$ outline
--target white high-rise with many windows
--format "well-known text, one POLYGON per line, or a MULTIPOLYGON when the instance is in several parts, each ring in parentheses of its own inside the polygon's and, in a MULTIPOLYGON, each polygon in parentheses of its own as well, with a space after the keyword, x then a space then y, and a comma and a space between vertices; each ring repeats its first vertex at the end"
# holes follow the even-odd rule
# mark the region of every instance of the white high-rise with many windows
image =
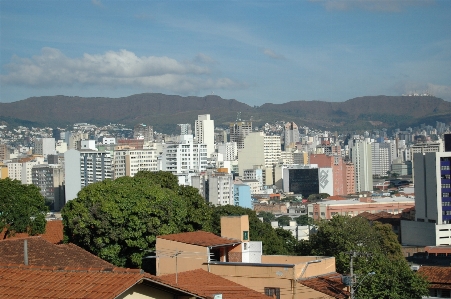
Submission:
POLYGON ((366 140, 354 140, 353 144, 350 148, 350 154, 352 162, 355 167, 355 180, 356 192, 369 191, 373 191, 373 180, 372 173, 373 175, 372 166, 372 158, 371 143, 366 140))
POLYGON ((214 131, 214 120, 210 120, 210 114, 203 115, 198 115, 198 119, 195 122, 195 135, 196 143, 201 144, 205 144, 207 147, 207 153, 208 157, 215 152, 214 131))
POLYGON ((193 144, 193 135, 180 135, 181 143, 171 143, 163 144, 162 157, 162 171, 169 171, 175 175, 192 172, 201 172, 206 170, 207 164, 207 144, 193 144))
POLYGON ((109 152, 88 150, 82 150, 80 151, 72 149, 64 153, 65 165, 65 185, 66 201, 76 198, 78 192, 84 187, 90 184, 108 179, 113 179, 113 171, 111 155, 109 152))

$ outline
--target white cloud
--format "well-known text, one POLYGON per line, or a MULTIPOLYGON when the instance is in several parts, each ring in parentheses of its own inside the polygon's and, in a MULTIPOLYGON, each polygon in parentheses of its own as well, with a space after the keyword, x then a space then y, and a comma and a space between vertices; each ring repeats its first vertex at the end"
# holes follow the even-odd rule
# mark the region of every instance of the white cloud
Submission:
POLYGON ((264 49, 263 51, 263 55, 264 54, 269 57, 273 59, 279 59, 281 60, 286 58, 282 55, 277 53, 270 49, 264 49))
POLYGON ((310 1, 319 3, 324 6, 328 10, 340 10, 342 11, 354 9, 360 9, 370 11, 393 12, 399 12, 406 8, 410 6, 429 5, 434 3, 434 0, 354 0, 350 1, 340 0, 308 0, 310 1))
POLYGON ((101 1, 99 0, 92 0, 92 2, 91 0, 92 4, 99 7, 103 7, 103 5, 101 1))
POLYGON ((7 74, 0 76, 2 84, 19 85, 33 87, 58 87, 80 85, 94 85, 116 87, 120 86, 131 87, 142 87, 157 91, 162 89, 175 92, 186 93, 197 92, 203 89, 217 88, 222 89, 229 89, 244 88, 245 84, 236 82, 228 78, 215 78, 207 66, 199 64, 199 60, 210 63, 215 60, 206 55, 200 54, 191 62, 181 62, 168 57, 145 56, 139 57, 132 52, 125 50, 115 51, 109 51, 104 54, 85 54, 79 58, 70 58, 64 55, 60 50, 52 48, 43 48, 41 54, 28 58, 13 57, 12 61, 6 66, 7 74))
POLYGON ((194 58, 194 62, 206 64, 215 64, 218 62, 214 60, 214 59, 207 55, 202 53, 200 53, 194 58))

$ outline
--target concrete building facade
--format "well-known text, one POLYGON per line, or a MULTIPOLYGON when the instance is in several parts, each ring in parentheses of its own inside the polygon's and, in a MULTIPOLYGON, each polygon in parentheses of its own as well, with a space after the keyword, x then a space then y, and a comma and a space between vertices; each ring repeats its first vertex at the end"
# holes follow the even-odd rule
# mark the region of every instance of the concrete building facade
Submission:
POLYGON ((214 124, 214 120, 210 119, 210 114, 206 114, 204 115, 198 115, 198 119, 195 122, 195 140, 197 144, 205 144, 207 147, 207 157, 209 158, 211 154, 215 153, 215 145, 214 124))

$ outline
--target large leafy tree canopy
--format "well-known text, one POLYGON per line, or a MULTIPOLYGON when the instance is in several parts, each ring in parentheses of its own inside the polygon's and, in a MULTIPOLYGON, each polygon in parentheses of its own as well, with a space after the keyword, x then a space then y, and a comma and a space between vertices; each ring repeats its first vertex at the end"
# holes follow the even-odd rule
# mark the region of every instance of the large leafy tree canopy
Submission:
POLYGON ((142 258, 150 250, 154 249, 156 236, 200 229, 210 230, 210 224, 211 210, 202 198, 194 188, 179 186, 176 177, 167 172, 142 172, 133 177, 124 177, 113 180, 107 180, 87 186, 80 191, 77 198, 68 202, 62 211, 64 227, 65 241, 74 243, 88 250, 101 258, 118 266, 141 267, 142 258))
POLYGON ((13 235, 17 232, 18 233, 26 232, 31 235, 41 234, 45 232, 45 225, 46 223, 45 216, 48 211, 48 209, 45 203, 45 199, 40 193, 39 188, 33 185, 23 185, 20 181, 8 178, 4 179, 0 179, 0 231, 6 230, 5 237, 13 235))
POLYGON ((356 252, 354 260, 354 270, 357 275, 359 283, 356 290, 357 298, 419 298, 428 294, 426 281, 410 269, 402 254, 400 245, 390 226, 375 222, 371 223, 361 217, 335 216, 329 221, 324 221, 317 223, 317 233, 310 236, 310 240, 301 242, 302 250, 299 254, 313 255, 335 256, 338 273, 349 273, 350 267, 351 252, 356 252), (367 274, 375 271, 374 275, 367 274))

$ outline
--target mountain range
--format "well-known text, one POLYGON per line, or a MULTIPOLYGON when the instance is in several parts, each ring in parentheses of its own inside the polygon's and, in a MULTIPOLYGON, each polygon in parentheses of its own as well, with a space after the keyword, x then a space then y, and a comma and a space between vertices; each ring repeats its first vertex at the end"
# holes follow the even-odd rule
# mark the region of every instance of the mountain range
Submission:
POLYGON ((253 121, 254 126, 259 126, 276 121, 293 121, 299 126, 305 126, 333 131, 352 131, 369 130, 377 128, 404 128, 410 126, 416 126, 423 123, 435 126, 435 120, 449 124, 451 120, 451 103, 432 96, 367 96, 351 99, 344 102, 308 101, 292 101, 281 104, 265 104, 261 106, 250 106, 233 99, 224 99, 215 95, 209 95, 204 97, 168 95, 156 93, 146 93, 119 98, 90 97, 90 98, 65 96, 61 95, 53 96, 34 97, 11 103, 0 103, 0 122, 15 125, 50 127, 63 127, 81 122, 99 125, 114 123, 124 124, 131 127, 139 123, 151 124, 157 132, 176 133, 177 124, 184 123, 193 124, 199 114, 210 114, 217 127, 226 127, 229 123, 240 119, 253 121))

